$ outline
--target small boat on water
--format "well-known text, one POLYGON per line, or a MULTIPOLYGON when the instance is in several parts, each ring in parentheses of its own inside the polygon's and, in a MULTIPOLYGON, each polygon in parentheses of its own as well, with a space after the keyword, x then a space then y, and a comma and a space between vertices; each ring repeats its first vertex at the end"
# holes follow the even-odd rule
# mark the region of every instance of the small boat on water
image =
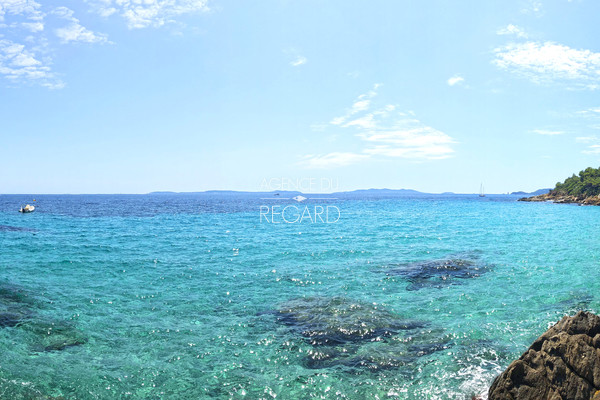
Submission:
POLYGON ((24 213, 30 213, 34 211, 36 207, 28 204, 26 205, 21 207, 19 211, 19 212, 24 213))
POLYGON ((483 182, 482 184, 481 182, 479 197, 485 197, 483 182))

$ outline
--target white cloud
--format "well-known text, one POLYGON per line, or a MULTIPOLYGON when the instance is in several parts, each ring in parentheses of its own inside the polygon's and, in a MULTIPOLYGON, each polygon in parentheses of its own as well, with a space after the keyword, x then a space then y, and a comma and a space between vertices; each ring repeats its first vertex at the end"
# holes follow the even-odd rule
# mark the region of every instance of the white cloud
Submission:
POLYGON ((61 81, 56 79, 50 69, 49 63, 38 59, 34 53, 26 48, 25 45, 17 43, 4 39, 0 39, 0 74, 4 76, 12 82, 16 82, 21 80, 37 82, 44 86, 52 88, 57 88, 65 85, 61 81))
POLYGON ((55 34, 60 38, 63 43, 76 42, 99 43, 103 43, 107 42, 107 37, 103 34, 97 34, 89 30, 82 26, 78 22, 74 22, 65 27, 56 29, 55 34))
POLYGON ((44 29, 44 19, 45 15, 41 10, 41 5, 34 0, 0 0, 0 23, 5 30, 5 34, 0 34, 0 74, 12 84, 24 82, 34 82, 43 85, 59 85, 60 81, 55 79, 50 68, 51 60, 47 57, 40 57, 45 51, 45 45, 41 35, 44 29), (25 41, 27 45, 19 42, 25 41))
POLYGON ((581 151, 583 154, 594 155, 600 154, 600 137, 596 136, 589 136, 585 137, 577 137, 575 142, 581 143, 587 145, 586 149, 581 151))
POLYGON ((107 36, 104 34, 96 33, 82 26, 79 20, 73 16, 74 12, 66 7, 57 7, 52 13, 63 19, 68 21, 68 25, 57 29, 55 31, 56 36, 60 39, 62 43, 76 42, 95 43, 107 43, 107 36))
POLYGON ((525 77, 536 83, 569 83, 572 87, 592 89, 598 89, 600 82, 600 53, 596 53, 589 50, 578 50, 553 42, 530 42, 523 43, 512 43, 496 49, 494 64, 503 69, 525 77))
POLYGON ((586 116, 600 116, 600 107, 595 107, 597 108, 590 108, 586 110, 578 111, 577 110, 577 114, 580 114, 586 116))
POLYGON ((526 4, 521 10, 522 13, 527 14, 532 14, 539 17, 543 14, 543 5, 541 0, 528 0, 526 4))
POLYGON ((450 157, 454 152, 452 145, 456 141, 445 133, 424 124, 412 116, 402 113, 397 113, 390 115, 385 115, 389 121, 379 122, 375 128, 362 131, 357 135, 369 144, 365 150, 366 154, 416 159, 438 159, 450 157))
POLYGON ((308 168, 327 168, 351 165, 370 157, 368 155, 348 152, 333 152, 325 155, 306 155, 300 164, 308 168))
POLYGON ((342 127, 350 127, 352 126, 365 129, 370 129, 375 127, 375 122, 374 115, 375 114, 371 113, 355 119, 345 123, 342 127))
POLYGON ((42 22, 25 22, 21 24, 21 25, 28 30, 34 33, 40 32, 44 30, 44 23, 42 22))
POLYGON ((61 6, 55 8, 52 12, 52 14, 64 19, 72 19, 74 14, 74 11, 73 11, 67 7, 61 6))
POLYGON ((372 100, 377 94, 377 90, 382 84, 375 84, 372 89, 366 93, 359 95, 349 110, 347 110, 346 114, 342 116, 333 118, 331 121, 331 124, 336 125, 343 125, 348 119, 354 115, 359 112, 368 110, 372 100))
POLYGON ((22 83, 35 83, 51 89, 58 89, 65 86, 64 82, 57 78, 51 69, 52 60, 50 56, 52 52, 54 43, 46 34, 46 26, 48 22, 64 24, 66 19, 66 25, 53 30, 63 43, 76 42, 87 42, 91 43, 106 42, 106 35, 97 34, 82 26, 73 15, 73 11, 66 7, 57 7, 48 12, 44 12, 41 4, 33 0, 0 0, 0 20, 7 33, 0 36, 0 75, 7 79, 11 84, 22 83))
POLYGON ((587 150, 583 150, 582 152, 583 154, 594 155, 600 154, 600 144, 596 144, 594 145, 590 145, 587 150))
POLYGON ((527 38, 528 36, 526 32, 517 26, 512 24, 510 24, 505 27, 500 29, 495 32, 499 35, 513 35, 519 38, 527 38))
POLYGON ((389 157, 395 157, 413 159, 426 159, 431 160, 448 158, 452 156, 453 151, 450 147, 441 145, 420 146, 408 147, 396 147, 381 145, 366 149, 365 150, 366 153, 372 155, 381 155, 389 157))
POLYGON ((417 119, 412 111, 402 112, 397 111, 397 107, 391 104, 372 109, 372 100, 376 95, 376 90, 381 85, 376 85, 373 90, 358 97, 351 107, 344 116, 334 118, 329 124, 338 129, 352 129, 354 135, 360 139, 363 146, 361 152, 334 152, 323 155, 309 155, 304 157, 301 164, 314 168, 323 168, 353 164, 367 159, 392 158, 400 158, 416 160, 431 160, 448 158, 452 156, 454 152, 452 145, 456 142, 453 138, 441 131, 426 125, 417 119))
POLYGON ((307 61, 306 57, 301 56, 297 56, 295 59, 290 62, 290 66, 291 65, 295 67, 303 65, 307 63, 307 61))
POLYGON ((598 137, 594 136, 588 136, 586 137, 578 137, 576 138, 576 142, 581 143, 592 143, 596 141, 600 141, 600 140, 598 137))
MULTIPOLYGON (((0 0, 0 41, 0 76, 7 79, 13 84, 18 81, 33 82, 52 89, 64 88, 64 83, 55 77, 50 67, 52 63, 51 54, 58 43, 66 44, 81 43, 109 43, 107 35, 95 32, 85 27, 69 8, 32 0, 0 0)), ((125 19, 129 28, 156 27, 176 22, 179 16, 209 11, 208 0, 86 0, 81 4, 87 4, 98 14, 103 17, 119 15, 125 19)), ((300 56, 293 65, 301 65, 307 62, 306 58, 300 56)))
POLYGON ((101 16, 109 16, 114 14, 118 14, 125 18, 130 29, 150 27, 158 27, 166 24, 175 22, 175 18, 186 14, 190 14, 208 11, 207 0, 95 0, 96 10, 101 16))
POLYGON ((352 106, 352 112, 355 113, 362 111, 364 111, 368 109, 370 105, 371 101, 372 100, 357 100, 352 106))
POLYGON ((545 135, 549 136, 560 135, 566 133, 563 131, 558 131, 539 129, 534 129, 536 130, 532 130, 532 132, 541 135, 545 135))
POLYGON ((4 20, 6 15, 21 15, 30 20, 37 21, 43 19, 44 14, 40 11, 41 5, 33 0, 0 0, 0 22, 4 20))
POLYGON ((464 83, 464 78, 458 75, 455 75, 447 80, 447 84, 450 86, 454 86, 455 85, 464 83))

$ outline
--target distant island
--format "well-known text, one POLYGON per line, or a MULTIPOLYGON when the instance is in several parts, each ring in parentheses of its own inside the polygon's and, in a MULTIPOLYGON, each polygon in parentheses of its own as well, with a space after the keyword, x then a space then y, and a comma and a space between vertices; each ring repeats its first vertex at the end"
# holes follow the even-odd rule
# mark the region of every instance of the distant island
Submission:
POLYGON ((555 187, 547 193, 519 199, 519 201, 538 202, 550 201, 557 203, 571 203, 585 205, 600 205, 600 168, 592 168, 590 167, 582 171, 577 175, 574 174, 563 182, 558 182, 555 187))
POLYGON ((539 195, 546 194, 552 190, 551 188, 547 188, 543 189, 539 189, 533 192, 527 192, 521 191, 513 192, 509 193, 512 195, 529 196, 535 196, 539 195))

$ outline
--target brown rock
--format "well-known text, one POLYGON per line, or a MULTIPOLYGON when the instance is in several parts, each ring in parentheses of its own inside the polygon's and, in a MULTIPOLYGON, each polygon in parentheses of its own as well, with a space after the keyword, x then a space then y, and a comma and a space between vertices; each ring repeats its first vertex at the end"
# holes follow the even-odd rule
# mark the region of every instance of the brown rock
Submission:
POLYGON ((532 202, 552 202, 562 204, 571 204, 573 203, 583 205, 600 205, 600 196, 579 196, 565 195, 557 194, 552 191, 549 193, 530 197, 520 198, 519 201, 532 202))
POLYGON ((510 364, 506 370, 495 379, 489 391, 489 400, 519 400, 523 399, 556 400, 600 400, 600 316, 581 311, 572 317, 565 317, 539 337, 519 359, 510 364))

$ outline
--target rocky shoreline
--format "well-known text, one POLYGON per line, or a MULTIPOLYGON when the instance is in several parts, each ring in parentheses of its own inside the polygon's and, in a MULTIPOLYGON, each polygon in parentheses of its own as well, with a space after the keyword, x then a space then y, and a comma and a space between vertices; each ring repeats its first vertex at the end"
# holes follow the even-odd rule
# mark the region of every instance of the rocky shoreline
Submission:
POLYGON ((579 196, 569 195, 555 194, 557 193, 550 192, 545 194, 529 197, 520 198, 519 201, 532 202, 550 202, 568 204, 593 205, 600 205, 600 196, 579 196))
POLYGON ((600 400, 600 317, 588 312, 580 311, 574 316, 564 318, 541 335, 521 357, 510 364, 506 370, 496 378, 489 390, 488 400, 513 400, 536 399, 561 400, 600 400))

